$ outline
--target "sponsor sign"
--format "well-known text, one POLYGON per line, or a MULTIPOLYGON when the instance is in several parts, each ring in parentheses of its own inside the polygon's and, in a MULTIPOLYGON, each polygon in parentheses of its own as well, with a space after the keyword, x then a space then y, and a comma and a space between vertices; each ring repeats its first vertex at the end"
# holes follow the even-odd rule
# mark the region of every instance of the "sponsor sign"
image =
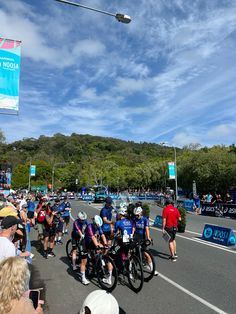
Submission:
POLYGON ((36 174, 36 166, 35 165, 31 165, 30 168, 30 176, 35 176, 36 174))
POLYGON ((202 239, 207 241, 223 245, 228 246, 235 246, 236 242, 235 236, 232 229, 213 225, 206 224, 203 231, 202 235, 202 239))
POLYGON ((175 163, 173 162, 168 162, 169 177, 169 179, 175 179, 175 163))
POLYGON ((19 110, 19 91, 20 69, 20 63, 21 45, 20 41, 3 38, 0 37, 0 83, 1 81, 0 88, 0 108, 2 109, 19 110))

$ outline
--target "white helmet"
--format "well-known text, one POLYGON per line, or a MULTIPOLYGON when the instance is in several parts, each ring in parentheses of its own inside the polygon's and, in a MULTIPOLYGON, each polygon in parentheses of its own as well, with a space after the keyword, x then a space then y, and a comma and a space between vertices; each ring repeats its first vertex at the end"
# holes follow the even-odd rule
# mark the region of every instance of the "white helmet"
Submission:
POLYGON ((127 207, 127 203, 125 202, 121 202, 119 206, 122 207, 127 207))
POLYGON ((140 207, 136 207, 134 210, 134 215, 141 215, 142 213, 142 208, 140 207))
POLYGON ((95 224, 99 227, 101 227, 103 225, 103 221, 101 217, 99 215, 95 215, 93 219, 95 224))
POLYGON ((120 207, 118 210, 118 214, 124 216, 127 214, 127 207, 120 207))
POLYGON ((86 220, 87 218, 87 214, 85 212, 81 211, 79 212, 78 213, 78 218, 81 220, 86 220))

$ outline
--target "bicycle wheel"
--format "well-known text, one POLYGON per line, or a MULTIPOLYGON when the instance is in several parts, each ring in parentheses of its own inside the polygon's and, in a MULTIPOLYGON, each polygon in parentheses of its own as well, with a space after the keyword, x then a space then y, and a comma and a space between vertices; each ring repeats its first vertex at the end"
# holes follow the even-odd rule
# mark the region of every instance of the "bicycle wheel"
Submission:
POLYGON ((110 292, 114 290, 117 284, 118 278, 117 268, 116 267, 114 262, 111 257, 103 255, 98 261, 96 266, 96 270, 98 282, 102 289, 103 289, 110 292), (110 269, 108 269, 111 264, 112 268, 112 274, 110 278, 109 270, 110 269))
POLYGON ((133 255, 129 257, 129 258, 127 266, 128 267, 127 271, 128 271, 127 277, 128 275, 128 281, 133 291, 137 293, 140 292, 143 286, 144 279, 143 274, 142 266, 140 261, 137 256, 133 255))
POLYGON ((155 261, 153 256, 150 251, 146 249, 142 249, 142 265, 144 280, 146 282, 150 281, 153 277, 155 272, 155 261), (151 260, 151 264, 150 262, 151 260))
POLYGON ((69 239, 66 244, 66 252, 67 256, 71 263, 72 261, 72 243, 71 239, 69 239))

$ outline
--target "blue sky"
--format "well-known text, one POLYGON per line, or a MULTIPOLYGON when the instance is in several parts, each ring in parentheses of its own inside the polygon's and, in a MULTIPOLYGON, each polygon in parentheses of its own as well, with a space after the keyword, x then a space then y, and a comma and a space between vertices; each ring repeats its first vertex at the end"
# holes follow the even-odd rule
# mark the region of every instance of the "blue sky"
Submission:
POLYGON ((141 142, 145 141, 158 143, 164 141, 180 147, 193 143, 210 146, 218 144, 228 145, 234 143, 236 138, 236 0, 222 0, 141 0, 137 1, 119 0, 110 1, 100 0, 76 1, 82 4, 114 13, 121 12, 130 15, 133 21, 129 24, 119 23, 112 17, 67 5, 51 0, 9 0, 0 2, 0 36, 22 40, 22 48, 19 116, 0 115, 0 126, 8 142, 28 137, 37 138, 41 135, 51 136, 56 133, 68 135, 72 133, 97 135, 141 142))

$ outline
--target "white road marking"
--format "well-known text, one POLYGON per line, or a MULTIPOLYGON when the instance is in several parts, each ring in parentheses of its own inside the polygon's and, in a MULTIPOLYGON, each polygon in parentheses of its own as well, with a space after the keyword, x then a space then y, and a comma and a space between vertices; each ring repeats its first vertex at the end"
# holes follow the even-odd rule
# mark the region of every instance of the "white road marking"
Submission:
MULTIPOLYGON (((236 251, 235 251, 228 249, 227 248, 217 244, 212 243, 199 239, 195 238, 191 238, 178 234, 176 234, 176 236, 181 238, 195 242, 202 244, 219 249, 225 251, 235 254, 236 254, 236 251)), ((151 229, 156 230, 160 232, 162 232, 162 230, 155 227, 150 226, 151 229)))
MULTIPOLYGON (((225 251, 235 254, 236 254, 236 251, 231 250, 226 248, 227 247, 223 247, 220 245, 212 243, 199 239, 195 238, 191 238, 178 234, 176 236, 181 238, 202 244, 215 248, 225 251)), ((90 204, 86 204, 93 208, 98 210, 102 209, 100 208, 101 204, 98 209, 96 206, 90 204)), ((150 229, 156 230, 160 232, 162 232, 162 230, 155 227, 150 226, 150 229)), ((192 233, 197 235, 201 235, 202 234, 191 231, 186 230, 186 232, 192 233)), ((150 219, 150 221, 154 222, 154 220, 150 219)))
POLYGON ((159 272, 159 277, 166 281, 175 287, 193 298, 201 303, 207 307, 211 309, 217 313, 222 314, 227 314, 227 313, 202 298, 188 290, 177 283, 170 279, 164 275, 160 273, 159 272))

